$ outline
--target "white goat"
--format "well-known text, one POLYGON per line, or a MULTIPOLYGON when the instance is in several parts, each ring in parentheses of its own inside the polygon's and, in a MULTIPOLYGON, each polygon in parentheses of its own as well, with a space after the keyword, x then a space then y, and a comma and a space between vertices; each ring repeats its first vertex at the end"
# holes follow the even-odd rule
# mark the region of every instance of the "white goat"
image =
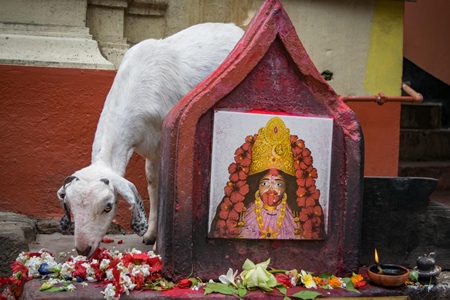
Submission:
POLYGON ((93 144, 91 165, 76 172, 67 178, 57 194, 66 213, 61 220, 61 226, 64 230, 70 226, 70 213, 73 213, 75 228, 75 247, 80 255, 91 256, 97 248, 117 212, 118 193, 131 205, 132 213, 131 227, 148 245, 156 240, 158 176, 159 168, 159 148, 162 122, 172 107, 187 93, 220 65, 242 36, 243 30, 233 24, 207 23, 193 26, 165 39, 160 40, 148 39, 134 46, 128 50, 120 66, 104 105, 99 121, 93 144), (134 185, 123 177, 129 160, 134 151, 146 158, 146 173, 150 203, 148 225, 145 215, 143 203, 134 185))

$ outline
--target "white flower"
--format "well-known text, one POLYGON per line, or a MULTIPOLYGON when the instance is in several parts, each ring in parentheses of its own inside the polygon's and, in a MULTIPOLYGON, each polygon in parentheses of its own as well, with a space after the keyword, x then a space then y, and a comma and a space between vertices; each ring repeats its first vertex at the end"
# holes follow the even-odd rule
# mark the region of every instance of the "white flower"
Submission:
POLYGON ((26 264, 25 263, 29 258, 29 256, 24 253, 26 252, 21 252, 16 259, 16 261, 21 262, 22 264, 26 264))
POLYGON ((128 268, 124 266, 126 265, 123 264, 123 262, 119 262, 116 266, 116 268, 122 272, 123 273, 127 274, 128 272, 128 268))
POLYGON ((36 277, 40 276, 38 270, 42 262, 40 258, 41 257, 33 256, 35 257, 30 257, 25 263, 24 265, 28 268, 28 276, 32 277, 36 277))
POLYGON ((41 254, 41 258, 42 262, 53 262, 55 261, 54 258, 49 252, 41 250, 40 252, 41 254))
POLYGON ((74 270, 74 263, 72 262, 66 262, 62 264, 60 272, 60 275, 64 277, 71 277, 74 270))
POLYGON ((109 283, 106 287, 104 291, 103 291, 100 293, 104 294, 104 299, 109 300, 117 300, 121 297, 115 297, 115 286, 111 283, 109 283))
POLYGON ((109 280, 114 280, 114 277, 112 271, 113 271, 112 269, 108 269, 105 273, 106 274, 106 278, 109 280))
POLYGON ((145 277, 150 275, 150 266, 147 264, 143 264, 145 265, 137 265, 132 267, 131 274, 134 276, 138 275, 136 274, 141 274, 145 277))
MULTIPOLYGON (((89 278, 94 278, 95 280, 95 269, 92 268, 90 263, 86 262, 87 263, 83 263, 82 266, 85 267, 86 271, 86 280, 87 278, 90 282, 89 278)), ((93 263, 97 263, 95 262, 93 261, 93 263)))
POLYGON ((65 280, 61 280, 56 278, 51 278, 47 280, 47 283, 54 285, 61 283, 65 282, 63 281, 65 280))
POLYGON ((109 267, 110 264, 110 260, 105 258, 106 259, 103 259, 100 263, 100 269, 104 271, 105 270, 109 267))
POLYGON ((136 254, 140 254, 143 252, 139 250, 138 250, 134 248, 131 250, 131 253, 136 254))
POLYGON ((297 279, 294 277, 290 277, 290 282, 292 286, 296 286, 297 284, 297 279))
POLYGON ((219 276, 219 280, 224 284, 231 284, 235 286, 237 286, 235 282, 235 278, 237 274, 238 270, 236 270, 233 274, 233 271, 230 267, 226 275, 221 275, 219 276))
POLYGON ((302 282, 305 286, 307 288, 317 288, 317 286, 311 274, 306 272, 303 270, 301 270, 301 272, 300 277, 302 282))
POLYGON ((152 251, 148 251, 148 256, 151 258, 157 257, 161 259, 161 256, 156 254, 152 251))
POLYGON ((77 288, 72 284, 70 284, 65 287, 67 290, 68 291, 72 292, 77 288))
POLYGON ((132 282, 130 277, 125 274, 121 273, 120 280, 120 284, 123 288, 124 287, 126 294, 128 295, 130 290, 133 290, 136 285, 132 282))

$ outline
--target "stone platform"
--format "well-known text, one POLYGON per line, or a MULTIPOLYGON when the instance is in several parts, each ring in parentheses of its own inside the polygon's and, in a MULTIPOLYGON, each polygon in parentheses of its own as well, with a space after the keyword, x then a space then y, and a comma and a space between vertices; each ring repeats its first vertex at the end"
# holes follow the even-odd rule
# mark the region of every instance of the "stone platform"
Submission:
MULTIPOLYGON (((360 289, 360 294, 341 289, 337 289, 325 291, 321 289, 313 290, 322 293, 323 296, 316 299, 343 299, 366 300, 382 299, 405 300, 439 300, 450 299, 450 272, 443 272, 437 279, 437 284, 433 286, 403 286, 396 288, 384 288, 377 286, 369 281, 368 285, 360 289)), ((44 292, 40 292, 39 289, 42 284, 42 280, 36 279, 26 283, 24 292, 20 299, 25 300, 50 300, 55 299, 78 300, 99 300, 104 298, 101 292, 103 289, 102 283, 89 283, 87 287, 82 287, 79 283, 75 283, 77 289, 73 292, 62 292, 56 293, 44 292)), ((129 300, 148 299, 237 299, 237 296, 228 296, 220 294, 212 294, 204 295, 203 288, 197 291, 175 287, 170 290, 162 292, 150 291, 133 291, 128 295, 121 296, 120 299, 129 300)), ((247 293, 244 299, 283 299, 283 296, 275 290, 269 293, 264 293, 260 291, 252 291, 247 293)), ((287 294, 289 296, 306 289, 301 287, 289 288, 287 294)), ((360 273, 364 275, 366 268, 361 268, 360 273)))
MULTIPOLYGON (((64 235, 58 232, 49 234, 36 233, 35 227, 39 227, 39 233, 44 230, 43 225, 36 225, 36 221, 21 215, 12 214, 2 212, 0 216, 1 232, 4 239, 2 243, 4 249, 13 246, 19 251, 38 251, 43 248, 57 256, 63 251, 68 255, 75 255, 73 235, 64 235), (13 240, 16 244, 10 245, 13 240), (27 242, 28 238, 32 241, 27 242)), ((404 300, 408 299, 413 300, 450 299, 450 272, 446 271, 441 273, 437 278, 437 284, 432 286, 406 286, 390 289, 381 288, 370 283, 366 287, 361 289, 361 295, 340 289, 331 290, 329 295, 326 291, 321 291, 326 299, 354 299, 363 300, 376 298, 385 299, 389 297, 398 297, 390 299, 404 300)), ((62 292, 56 293, 40 292, 39 287, 43 284, 39 278, 26 283, 21 299, 75 299, 79 300, 86 299, 103 299, 101 292, 103 288, 101 283, 90 283, 86 288, 75 282, 78 289, 74 292, 62 292)), ((165 292, 143 291, 134 291, 129 295, 123 295, 120 299, 179 299, 184 298, 193 299, 228 298, 219 294, 203 295, 203 291, 196 291, 176 288, 165 292)), ((102 244, 102 247, 124 251, 130 248, 134 248, 144 251, 152 250, 153 246, 142 244, 141 238, 134 234, 126 234, 114 233, 106 236, 114 240, 114 243, 102 244), (123 240, 121 244, 117 244, 119 240, 123 240)), ((281 295, 277 292, 266 294, 259 292, 250 292, 245 299, 282 299, 281 295)), ((294 288, 288 291, 289 296, 301 290, 301 288, 294 288)), ((61 262, 66 260, 68 256, 56 258, 61 262)), ((11 263, 17 255, 13 258, 2 257, 11 263)), ((217 277, 227 271, 225 270, 218 270, 217 277)), ((360 272, 364 273, 365 269, 362 265, 360 272)), ((8 266, 8 273, 3 275, 10 276, 10 270, 8 266)), ((210 278, 216 281, 218 278, 210 278)), ((46 230, 51 231, 51 227, 46 230)))

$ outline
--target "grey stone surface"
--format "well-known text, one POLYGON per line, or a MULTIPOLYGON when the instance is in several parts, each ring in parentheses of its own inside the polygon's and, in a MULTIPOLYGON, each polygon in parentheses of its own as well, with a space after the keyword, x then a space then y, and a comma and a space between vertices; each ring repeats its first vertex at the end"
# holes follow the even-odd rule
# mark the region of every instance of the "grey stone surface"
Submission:
POLYGON ((28 244, 36 239, 35 222, 34 220, 25 216, 8 212, 0 212, 0 276, 8 276, 11 274, 10 263, 15 260, 20 252, 29 250, 28 244))
MULTIPOLYGON (((7 212, 0 212, 0 276, 11 276, 11 271, 10 264, 15 260, 20 252, 25 251, 37 251, 45 249, 57 257, 60 253, 64 253, 69 256, 77 254, 74 249, 74 236, 69 233, 73 232, 73 226, 68 232, 69 234, 61 232, 58 219, 37 220, 23 215, 7 212)), ((142 243, 142 238, 135 234, 131 234, 120 226, 118 224, 112 223, 108 231, 107 236, 115 241, 109 244, 101 244, 101 247, 123 251, 133 248, 144 251, 152 250, 153 245, 146 245, 142 243), (117 244, 119 240, 123 240, 121 244, 117 244)), ((65 260, 65 255, 57 259, 61 262, 65 260)))
POLYGON ((29 242, 35 240, 36 236, 36 231, 35 229, 36 225, 36 221, 33 219, 24 215, 8 212, 0 212, 0 223, 2 227, 1 232, 3 232, 8 226, 20 228, 23 232, 25 239, 29 242))
MULTIPOLYGON (((38 234, 36 239, 37 240, 29 244, 29 250, 35 252, 44 249, 52 253, 58 262, 64 262, 71 255, 75 256, 77 255, 74 244, 74 235, 64 235, 60 233, 54 233, 52 234, 38 234)), ((148 251, 153 249, 153 245, 147 245, 142 242, 142 238, 135 234, 107 234, 106 237, 112 239, 113 243, 101 243, 99 247, 110 249, 118 250, 122 252, 134 248, 143 251, 148 251), (117 243, 122 240, 122 243, 117 243)))

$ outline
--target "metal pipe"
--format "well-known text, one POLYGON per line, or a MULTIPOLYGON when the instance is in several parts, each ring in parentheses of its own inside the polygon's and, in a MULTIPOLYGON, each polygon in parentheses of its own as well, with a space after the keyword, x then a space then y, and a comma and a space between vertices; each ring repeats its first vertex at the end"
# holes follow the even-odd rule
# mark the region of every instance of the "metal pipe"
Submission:
POLYGON ((400 102, 421 103, 423 100, 423 96, 415 91, 405 83, 402 83, 402 89, 410 96, 386 96, 382 93, 378 93, 377 95, 373 96, 352 96, 344 95, 339 97, 342 101, 347 102, 375 102, 379 105, 382 105, 387 102, 400 102))

